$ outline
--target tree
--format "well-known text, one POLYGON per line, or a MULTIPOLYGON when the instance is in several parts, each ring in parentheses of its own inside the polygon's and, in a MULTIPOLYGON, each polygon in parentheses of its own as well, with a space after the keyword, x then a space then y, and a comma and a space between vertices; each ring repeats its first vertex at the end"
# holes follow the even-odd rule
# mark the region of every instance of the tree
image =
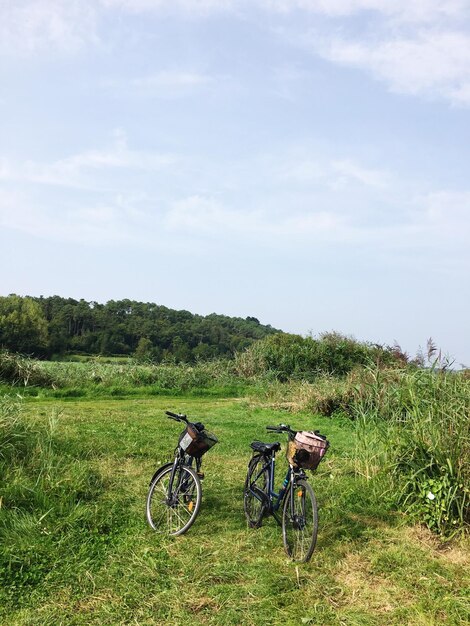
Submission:
MULTIPOLYGON (((48 325, 48 354, 62 354, 78 352, 87 354, 120 355, 136 354, 140 339, 146 338, 153 344, 149 356, 156 361, 172 359, 176 361, 192 362, 197 359, 209 359, 215 357, 229 357, 255 341, 276 332, 273 328, 260 324, 256 317, 233 318, 213 313, 205 317, 182 310, 174 310, 164 306, 125 299, 116 301, 112 300, 104 304, 54 296, 42 297, 30 298, 40 306, 48 325)), ((137 354, 145 354, 149 344, 140 347, 137 354)))
POLYGON ((12 351, 37 356, 43 356, 47 353, 48 343, 48 328, 46 319, 42 308, 38 302, 28 297, 21 297, 14 294, 5 297, 0 297, 0 345, 12 351))
POLYGON ((153 346, 151 341, 146 337, 141 337, 138 342, 138 344, 134 353, 135 358, 140 361, 143 361, 147 359, 151 358, 152 354, 153 346))

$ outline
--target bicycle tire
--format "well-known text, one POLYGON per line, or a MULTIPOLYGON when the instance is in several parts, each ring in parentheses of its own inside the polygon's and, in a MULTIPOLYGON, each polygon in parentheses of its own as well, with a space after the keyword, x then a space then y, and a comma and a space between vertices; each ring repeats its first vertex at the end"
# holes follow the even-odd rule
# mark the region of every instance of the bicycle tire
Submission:
POLYGON ((309 561, 314 551, 317 539, 318 525, 318 513, 316 500, 314 492, 310 484, 305 479, 301 479, 295 482, 294 487, 290 487, 284 501, 282 519, 282 531, 284 547, 288 555, 296 562, 305 562, 309 561), (291 513, 291 503, 293 499, 294 519, 291 513))
POLYGON ((199 512, 202 496, 202 490, 200 481, 194 469, 185 465, 180 465, 175 472, 173 500, 172 504, 168 504, 168 487, 173 466, 163 468, 155 474, 149 488, 146 504, 146 518, 152 529, 158 532, 165 532, 169 535, 176 536, 183 534, 192 526, 199 512))
POLYGON ((264 470, 258 477, 257 475, 265 461, 262 455, 253 456, 248 465, 247 474, 244 490, 244 510, 249 526, 253 528, 259 528, 262 524, 262 520, 267 510, 266 504, 258 499, 252 492, 253 486, 266 494, 266 500, 269 497, 268 492, 269 479, 268 470, 264 470))

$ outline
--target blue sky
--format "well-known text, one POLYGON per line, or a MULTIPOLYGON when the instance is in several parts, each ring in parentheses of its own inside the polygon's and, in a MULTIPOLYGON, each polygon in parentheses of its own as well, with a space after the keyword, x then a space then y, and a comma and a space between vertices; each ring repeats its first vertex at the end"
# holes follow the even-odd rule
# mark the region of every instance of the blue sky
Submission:
POLYGON ((103 302, 126 297, 205 314, 215 312, 245 317, 251 315, 286 331, 315 334, 332 329, 380 344, 398 342, 413 355, 429 336, 458 362, 470 365, 470 340, 468 331, 470 198, 469 157, 470 133, 470 2, 461 0, 277 0, 1 0, 0 9, 0 294, 65 295, 103 302))

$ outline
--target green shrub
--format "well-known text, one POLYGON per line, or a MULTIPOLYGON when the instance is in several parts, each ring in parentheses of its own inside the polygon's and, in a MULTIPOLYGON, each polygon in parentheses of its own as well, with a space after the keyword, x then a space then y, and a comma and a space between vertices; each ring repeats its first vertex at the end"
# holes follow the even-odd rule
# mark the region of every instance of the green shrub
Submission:
POLYGON ((0 382, 20 386, 51 386, 54 382, 41 362, 21 355, 11 353, 5 350, 0 350, 0 382))
POLYGON ((395 498, 400 507, 413 517, 444 536, 449 536, 466 527, 470 522, 470 466, 468 462, 470 455, 470 382, 462 373, 432 369, 426 369, 382 371, 369 369, 363 373, 361 382, 355 385, 352 399, 348 407, 351 415, 357 419, 359 428, 364 432, 374 429, 386 451, 386 457, 382 469, 390 473, 395 498))
POLYGON ((358 366, 374 363, 381 367, 406 364, 406 357, 399 349, 363 343, 337 333, 326 333, 317 338, 288 334, 277 334, 268 336, 252 345, 246 351, 236 355, 235 370, 240 376, 253 377, 262 375, 269 371, 274 372, 278 380, 285 382, 294 379, 313 382, 320 375, 343 376, 358 366))
POLYGON ((357 445, 355 467, 356 473, 368 479, 382 475, 382 486, 400 509, 446 538, 468 527, 470 520, 470 390, 470 379, 465 372, 446 371, 438 368, 397 367, 393 368, 371 366, 354 368, 345 378, 326 375, 317 376, 313 382, 291 380, 286 383, 277 382, 253 387, 257 392, 274 406, 292 411, 306 410, 328 416, 339 411, 348 415, 356 423, 357 445))

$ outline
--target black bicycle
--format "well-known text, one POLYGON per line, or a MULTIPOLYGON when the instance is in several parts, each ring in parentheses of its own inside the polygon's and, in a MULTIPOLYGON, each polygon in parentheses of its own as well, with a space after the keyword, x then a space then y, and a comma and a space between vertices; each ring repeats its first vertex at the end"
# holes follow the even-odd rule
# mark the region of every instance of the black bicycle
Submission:
POLYGON ((194 522, 198 514, 202 498, 201 480, 205 477, 201 471, 202 455, 218 442, 217 437, 205 430, 204 424, 197 422, 190 422, 185 415, 166 411, 167 418, 186 423, 185 429, 180 435, 173 462, 166 463, 156 471, 151 480, 146 503, 146 515, 148 523, 155 531, 164 532, 174 536, 180 535, 186 532, 194 522))
POLYGON ((255 528, 260 527, 264 517, 272 515, 281 526, 285 550, 294 561, 305 562, 309 561, 315 548, 318 529, 318 511, 314 492, 307 480, 305 469, 315 469, 329 446, 327 438, 317 433, 293 431, 288 425, 281 424, 277 426, 267 426, 266 430, 281 433, 287 433, 289 440, 287 451, 289 466, 282 486, 279 492, 274 491, 275 467, 275 453, 281 449, 280 442, 268 443, 257 441, 250 443, 254 453, 249 463, 244 490, 244 511, 250 527, 255 528), (281 519, 277 514, 282 505, 281 519))

